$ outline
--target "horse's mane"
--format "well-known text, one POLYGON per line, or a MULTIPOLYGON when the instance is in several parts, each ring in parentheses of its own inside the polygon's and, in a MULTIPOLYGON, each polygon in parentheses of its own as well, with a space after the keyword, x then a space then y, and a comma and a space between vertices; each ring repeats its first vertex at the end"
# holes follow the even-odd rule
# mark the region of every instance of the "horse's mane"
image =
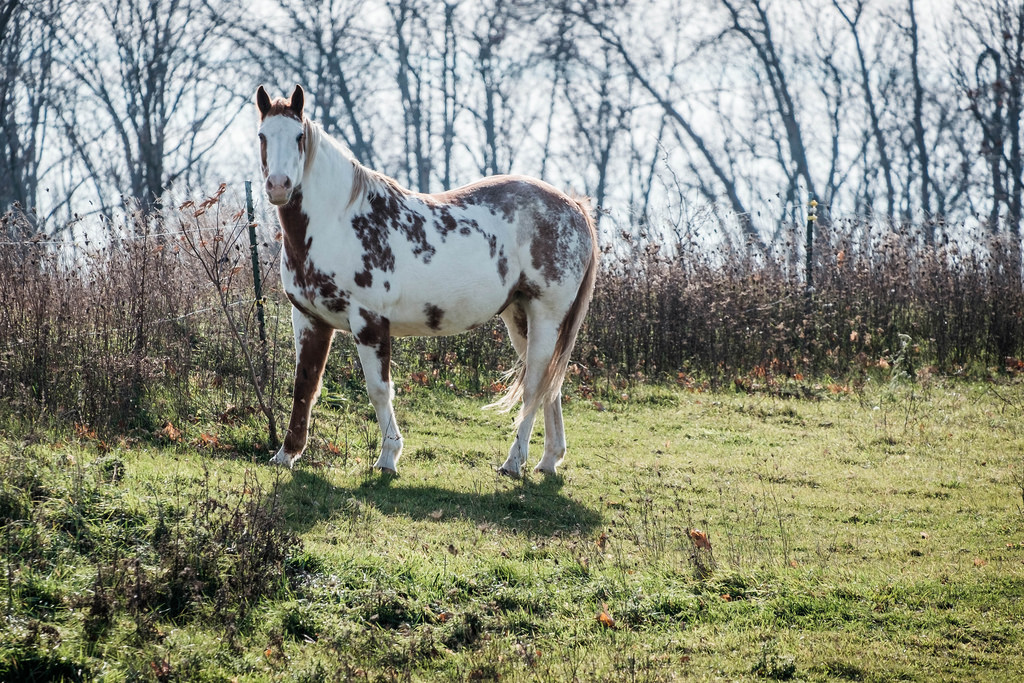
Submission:
POLYGON ((305 139, 305 149, 306 155, 303 171, 304 176, 310 171, 322 138, 325 134, 321 126, 307 118, 303 118, 303 132, 305 139))
POLYGON ((308 172, 319 148, 325 139, 332 143, 343 158, 352 164, 352 185, 347 208, 366 198, 371 194, 386 195, 403 195, 409 193, 395 179, 362 165, 347 146, 326 133, 318 122, 305 118, 303 124, 306 141, 306 158, 304 172, 308 172))
POLYGON ((396 180, 380 172, 367 168, 354 159, 350 157, 353 164, 353 180, 348 207, 360 200, 367 197, 372 193, 382 196, 389 195, 400 195, 407 194, 406 190, 400 186, 396 180))

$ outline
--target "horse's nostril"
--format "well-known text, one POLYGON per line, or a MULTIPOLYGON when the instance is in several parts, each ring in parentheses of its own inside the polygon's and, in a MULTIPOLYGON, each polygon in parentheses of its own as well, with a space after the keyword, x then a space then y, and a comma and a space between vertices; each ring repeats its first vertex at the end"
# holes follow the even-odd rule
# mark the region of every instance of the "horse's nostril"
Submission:
POLYGON ((266 187, 268 192, 287 190, 291 189, 292 185, 292 181, 288 177, 281 174, 277 174, 268 176, 266 183, 266 187))

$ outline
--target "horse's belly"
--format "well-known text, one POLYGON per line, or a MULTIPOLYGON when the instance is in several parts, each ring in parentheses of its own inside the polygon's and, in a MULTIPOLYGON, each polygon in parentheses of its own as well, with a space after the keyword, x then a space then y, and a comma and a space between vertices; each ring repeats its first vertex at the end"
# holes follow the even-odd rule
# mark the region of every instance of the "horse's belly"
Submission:
POLYGON ((392 336, 431 336, 455 334, 471 329, 485 323, 498 313, 508 295, 495 292, 478 291, 450 292, 443 296, 414 296, 399 301, 386 316, 389 318, 392 336))

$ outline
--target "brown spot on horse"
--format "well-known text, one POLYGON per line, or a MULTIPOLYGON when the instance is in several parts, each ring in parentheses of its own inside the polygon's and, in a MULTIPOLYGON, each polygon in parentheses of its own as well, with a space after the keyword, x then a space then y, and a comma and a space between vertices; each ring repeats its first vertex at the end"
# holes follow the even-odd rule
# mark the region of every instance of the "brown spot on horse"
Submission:
POLYGON ((433 304, 426 304, 424 310, 427 320, 427 324, 430 329, 437 331, 441 329, 441 322, 444 316, 444 310, 433 304))
POLYGON ((384 381, 390 381, 390 333, 388 320, 382 316, 364 309, 360 308, 359 313, 366 324, 356 336, 356 340, 359 344, 377 349, 377 357, 380 362, 380 372, 384 381))

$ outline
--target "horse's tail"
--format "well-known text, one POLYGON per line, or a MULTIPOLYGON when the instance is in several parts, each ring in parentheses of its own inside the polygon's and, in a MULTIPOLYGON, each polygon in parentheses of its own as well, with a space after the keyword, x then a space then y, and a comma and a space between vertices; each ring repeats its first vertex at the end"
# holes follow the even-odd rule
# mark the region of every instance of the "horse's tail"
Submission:
MULTIPOLYGON (((524 405, 516 421, 517 426, 523 416, 536 410, 538 406, 558 396, 577 336, 588 311, 593 296, 599 264, 599 252, 596 227, 588 199, 573 198, 585 220, 591 248, 583 276, 576 295, 560 326, 553 355, 545 370, 538 390, 528 405, 524 405)), ((524 396, 525 366, 520 363, 515 377, 503 397, 490 406, 508 413, 524 396)))

